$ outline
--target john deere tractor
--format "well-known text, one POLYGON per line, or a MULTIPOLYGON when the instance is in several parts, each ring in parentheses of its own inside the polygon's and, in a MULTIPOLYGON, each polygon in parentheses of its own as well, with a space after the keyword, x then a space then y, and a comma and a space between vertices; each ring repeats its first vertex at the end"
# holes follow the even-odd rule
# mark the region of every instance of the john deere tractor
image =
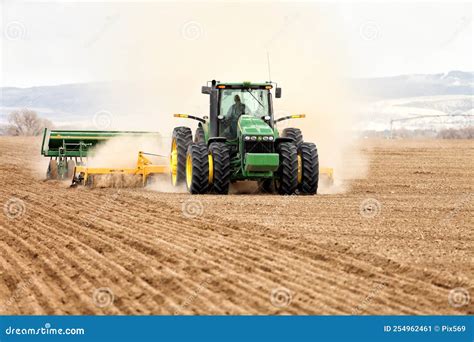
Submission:
MULTIPOLYGON (((269 82, 261 83, 227 83, 214 80, 202 87, 202 93, 210 96, 210 116, 198 117, 186 114, 174 114, 175 117, 187 118, 197 120, 199 124, 193 137, 190 127, 175 127, 172 134, 171 154, 170 158, 172 183, 177 186, 184 182, 190 194, 203 194, 207 193, 228 194, 230 183, 243 180, 256 180, 264 192, 276 192, 283 195, 299 194, 310 195, 317 193, 319 172, 318 152, 315 143, 304 142, 300 129, 294 128, 286 128, 279 133, 277 123, 288 119, 305 117, 303 115, 292 115, 276 119, 274 114, 272 90, 274 84, 269 82)), ((275 98, 281 98, 281 88, 275 87, 275 98)))

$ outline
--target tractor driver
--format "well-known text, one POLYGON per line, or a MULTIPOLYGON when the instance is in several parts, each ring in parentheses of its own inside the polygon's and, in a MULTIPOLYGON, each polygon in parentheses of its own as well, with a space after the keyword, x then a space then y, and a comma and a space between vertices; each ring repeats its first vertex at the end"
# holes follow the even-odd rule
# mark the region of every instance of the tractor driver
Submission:
POLYGON ((239 117, 247 112, 247 108, 245 104, 242 103, 239 95, 234 95, 234 101, 235 103, 230 107, 225 117, 224 121, 224 125, 225 129, 223 131, 223 135, 229 138, 235 138, 237 131, 237 125, 239 117))

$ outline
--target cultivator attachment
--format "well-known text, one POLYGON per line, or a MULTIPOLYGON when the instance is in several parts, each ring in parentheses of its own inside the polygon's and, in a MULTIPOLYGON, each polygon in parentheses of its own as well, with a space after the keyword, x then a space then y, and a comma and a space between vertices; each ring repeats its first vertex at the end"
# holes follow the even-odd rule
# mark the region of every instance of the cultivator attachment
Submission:
POLYGON ((333 168, 320 167, 319 170, 319 181, 322 185, 327 186, 332 186, 334 183, 334 172, 333 168))
POLYGON ((154 165, 145 155, 164 157, 166 156, 148 153, 140 151, 138 155, 137 165, 136 168, 96 168, 84 166, 76 166, 74 170, 74 174, 71 186, 84 185, 91 187, 123 187, 146 186, 148 183, 151 176, 158 174, 162 174, 169 173, 168 165, 154 165))

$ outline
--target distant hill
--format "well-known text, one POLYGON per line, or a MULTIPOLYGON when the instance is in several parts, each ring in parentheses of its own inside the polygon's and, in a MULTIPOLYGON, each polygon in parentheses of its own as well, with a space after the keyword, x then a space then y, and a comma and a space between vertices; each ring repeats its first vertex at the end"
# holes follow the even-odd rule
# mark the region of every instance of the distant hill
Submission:
POLYGON ((450 95, 473 95, 474 87, 474 72, 451 71, 447 73, 431 74, 415 74, 390 77, 355 79, 352 82, 354 89, 359 89, 359 95, 368 97, 374 99, 390 99, 425 96, 450 95))
MULTIPOLYGON (((387 127, 390 119, 420 114, 467 113, 473 113, 474 89, 474 72, 452 71, 447 73, 429 74, 416 74, 387 77, 359 79, 351 79, 350 82, 360 97, 366 100, 366 104, 359 110, 360 117, 359 124, 360 128, 372 127, 378 129, 383 129, 387 127)), ((107 83, 98 83, 70 84, 52 86, 45 86, 26 88, 18 88, 10 87, 0 88, 0 124, 6 123, 6 117, 12 110, 25 107, 35 110, 42 116, 59 125, 80 125, 86 121, 90 122, 94 114, 106 108, 110 111, 117 111, 124 108, 122 100, 106 94, 112 94, 111 89, 116 88, 122 89, 122 93, 133 92, 137 85, 114 82, 107 83)))

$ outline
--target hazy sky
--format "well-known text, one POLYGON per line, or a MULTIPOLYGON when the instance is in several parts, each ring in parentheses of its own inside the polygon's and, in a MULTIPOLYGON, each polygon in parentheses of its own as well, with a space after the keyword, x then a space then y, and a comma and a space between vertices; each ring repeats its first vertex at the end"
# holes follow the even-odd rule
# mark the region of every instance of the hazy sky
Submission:
POLYGON ((370 77, 414 73, 432 73, 453 70, 473 70, 473 2, 460 3, 450 2, 438 3, 422 2, 360 3, 262 2, 258 3, 240 2, 231 3, 213 2, 196 3, 186 2, 177 3, 152 1, 139 3, 125 2, 30 1, 26 2, 1 0, 1 71, 0 86, 28 86, 97 81, 165 77, 172 78, 175 73, 181 81, 196 70, 205 81, 217 74, 235 79, 267 80, 267 51, 270 52, 272 72, 276 77, 282 68, 290 69, 296 66, 295 72, 302 72, 306 64, 318 63, 320 58, 334 58, 334 64, 343 76, 370 77))

